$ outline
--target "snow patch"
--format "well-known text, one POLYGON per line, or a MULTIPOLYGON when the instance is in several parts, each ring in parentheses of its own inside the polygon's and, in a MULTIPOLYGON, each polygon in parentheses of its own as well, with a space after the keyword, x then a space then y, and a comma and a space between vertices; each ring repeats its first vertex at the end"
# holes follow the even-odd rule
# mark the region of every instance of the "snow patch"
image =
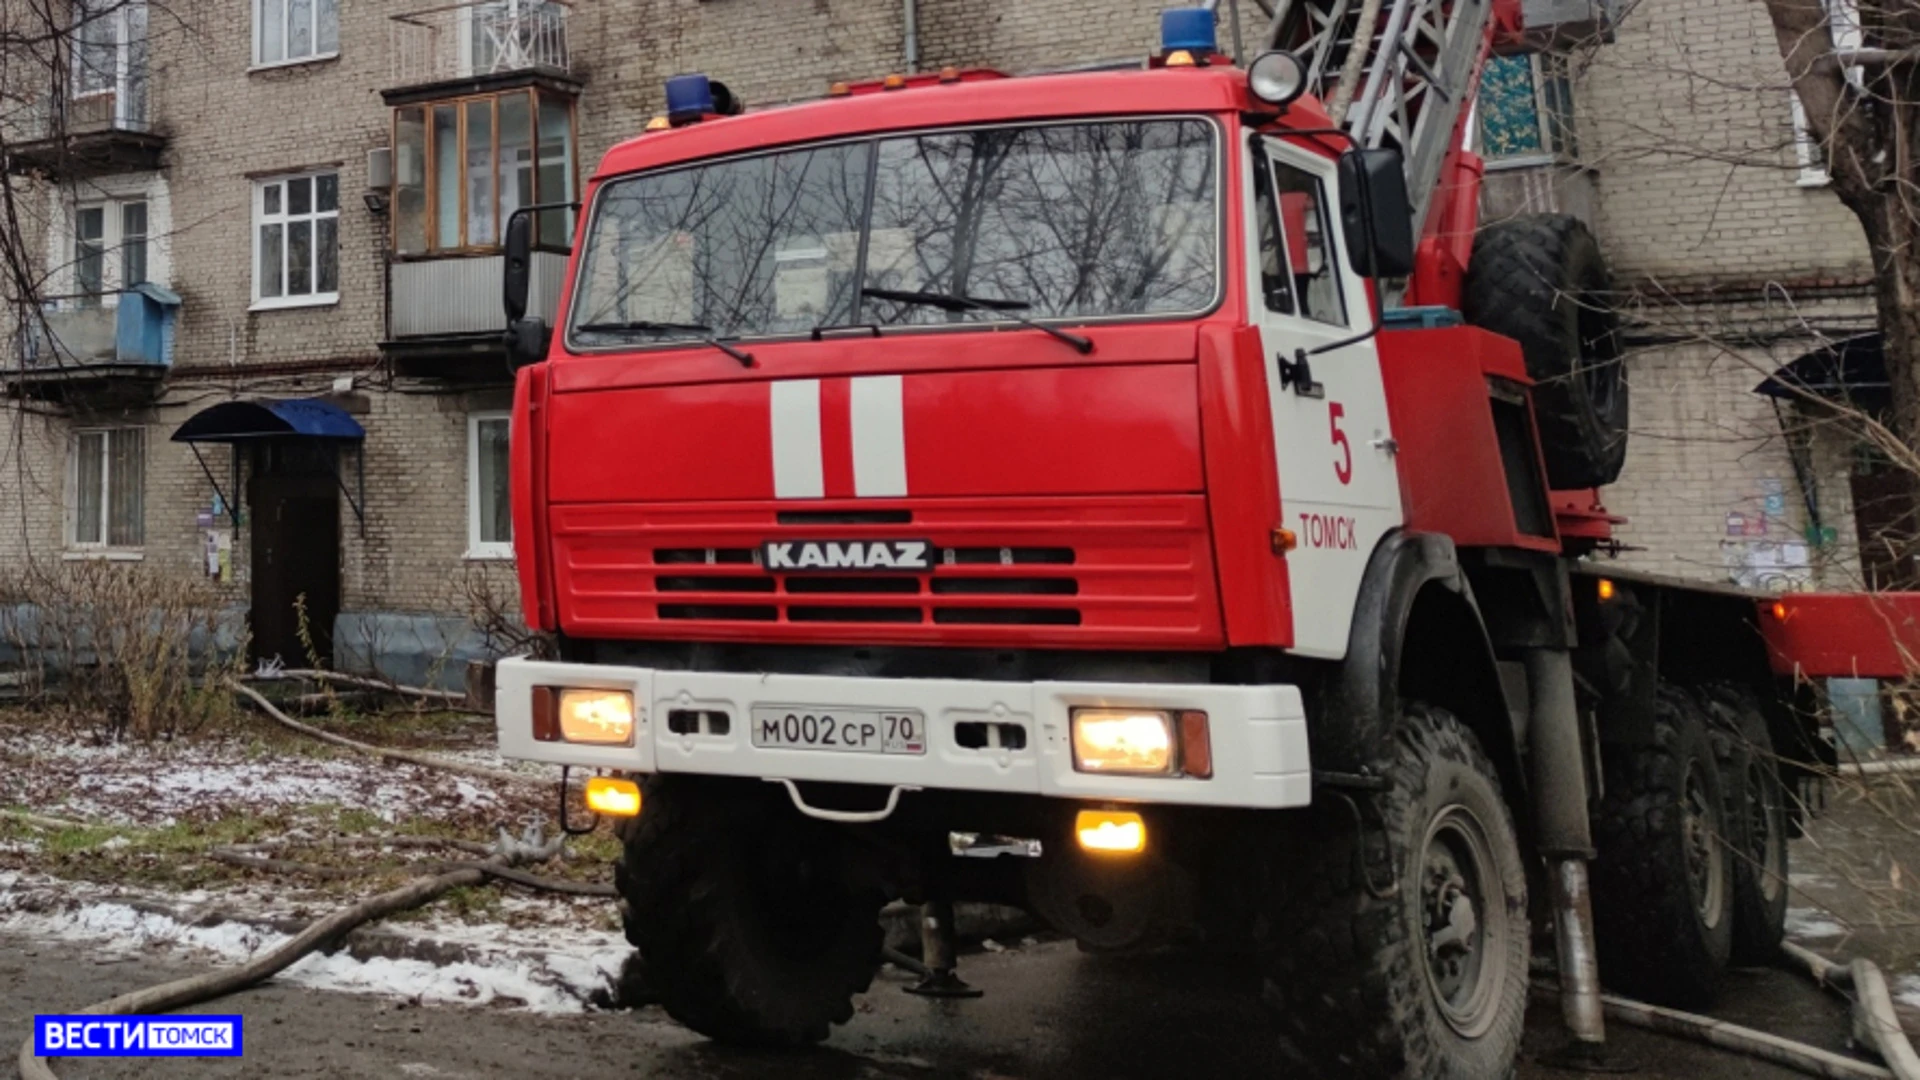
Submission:
MULTIPOLYGON (((593 995, 610 988, 631 948, 612 933, 547 927, 521 933, 500 925, 468 926, 455 933, 440 932, 420 936, 427 940, 463 944, 476 959, 440 965, 417 959, 354 958, 344 953, 307 955, 275 978, 314 989, 380 994, 431 1003, 486 1005, 498 1003, 548 1013, 582 1012, 593 995), (537 948, 522 942, 537 938, 537 948)), ((290 940, 287 935, 238 921, 200 927, 116 902, 83 902, 59 911, 0 911, 0 929, 30 937, 89 942, 109 954, 127 954, 159 946, 190 950, 241 964, 290 940)))
POLYGON ((1903 974, 1893 978, 1890 988, 1892 998, 1898 1004, 1920 1008, 1920 975, 1912 974, 1903 974))
POLYGON ((1847 932, 1846 928, 1821 909, 1790 907, 1786 913, 1785 924, 1786 935, 1790 938, 1805 940, 1815 940, 1844 936, 1847 932))

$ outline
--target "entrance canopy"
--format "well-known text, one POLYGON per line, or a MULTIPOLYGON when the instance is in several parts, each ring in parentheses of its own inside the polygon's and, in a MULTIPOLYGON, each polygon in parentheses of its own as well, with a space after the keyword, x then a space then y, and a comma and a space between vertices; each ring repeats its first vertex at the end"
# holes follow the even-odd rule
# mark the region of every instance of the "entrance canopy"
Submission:
POLYGON ((1778 399, 1793 400, 1809 395, 1844 404, 1851 404, 1872 410, 1884 407, 1891 391, 1885 367, 1881 334, 1871 333, 1848 338, 1805 354, 1779 369, 1755 388, 1755 392, 1778 399))
POLYGON ((186 443, 217 442, 234 443, 273 438, 309 438, 359 442, 365 438, 364 428, 338 405, 315 399, 291 399, 260 401, 230 401, 211 406, 195 414, 182 424, 171 437, 171 441, 186 443))
POLYGON ((335 453, 328 452, 329 469, 355 515, 363 538, 365 533, 364 427, 338 405, 315 399, 231 401, 213 405, 191 416, 171 435, 171 441, 188 444, 236 529, 242 524, 237 498, 240 493, 241 465, 240 444, 277 440, 313 440, 330 447, 350 445, 355 448, 356 486, 351 491, 339 471, 335 453), (199 443, 227 443, 235 448, 232 457, 231 492, 224 490, 200 453, 199 443))

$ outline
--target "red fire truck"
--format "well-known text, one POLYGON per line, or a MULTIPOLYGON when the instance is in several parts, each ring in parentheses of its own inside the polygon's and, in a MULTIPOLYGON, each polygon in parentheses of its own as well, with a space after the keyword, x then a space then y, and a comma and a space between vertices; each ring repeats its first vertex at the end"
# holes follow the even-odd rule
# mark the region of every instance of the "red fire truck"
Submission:
POLYGON ((1196 941, 1262 973, 1289 1051, 1332 1076, 1506 1076, 1519 1043, 1534 932, 1552 927, 1575 1051, 1601 1043, 1597 980, 1661 1003, 1703 1005, 1727 964, 1765 959, 1781 940, 1794 793, 1823 755, 1790 676, 1892 667, 1899 648, 1850 598, 1785 599, 1628 573, 1606 563, 1612 523, 1595 493, 1622 465, 1627 403, 1604 264, 1589 232, 1569 216, 1480 224, 1466 109, 1489 51, 1529 44, 1517 3, 1439 0, 1334 5, 1281 2, 1264 52, 1242 68, 1220 53, 1210 9, 1168 12, 1162 51, 1136 68, 1019 78, 955 69, 840 87, 816 103, 748 111, 704 75, 671 80, 667 114, 607 154, 589 183, 553 326, 526 314, 532 216, 509 229, 508 337, 519 364, 511 443, 514 537, 527 623, 555 635, 558 656, 501 661, 496 701, 503 754, 587 771, 586 805, 622 818, 621 912, 669 1013, 715 1039, 784 1046, 821 1040, 874 975, 883 903, 987 900, 1025 905, 1092 949, 1196 941))

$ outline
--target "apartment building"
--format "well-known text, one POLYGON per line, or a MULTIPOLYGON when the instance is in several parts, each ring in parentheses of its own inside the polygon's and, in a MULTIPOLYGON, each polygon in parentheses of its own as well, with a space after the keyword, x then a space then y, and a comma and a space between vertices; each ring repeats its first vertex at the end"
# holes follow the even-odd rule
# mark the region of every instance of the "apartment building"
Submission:
MULTIPOLYGON (((428 0, 174 0, 77 0, 71 53, 31 100, 16 103, 6 162, 33 204, 29 232, 43 239, 46 282, 0 375, 11 401, 0 473, 0 566, 102 558, 208 577, 251 631, 256 657, 302 660, 301 624, 324 659, 413 679, 457 680, 460 659, 479 648, 470 626, 477 595, 516 611, 504 468, 510 375, 500 344, 501 229, 516 207, 573 201, 598 157, 661 110, 664 77, 685 70, 709 71, 754 105, 821 96, 831 83, 920 66, 990 64, 1018 71, 1145 56, 1155 45, 1159 3, 982 4, 974 0, 873 3, 850 0, 482 0, 437 5, 428 0)), ((552 306, 572 215, 562 208, 538 214, 535 303, 552 306)))
MULTIPOLYGON (((72 53, 16 113, 6 166, 21 178, 48 276, 0 375, 11 401, 0 471, 0 566, 104 558, 209 578, 252 633, 255 656, 298 662, 311 645, 336 665, 376 665, 401 679, 457 679, 458 661, 481 648, 470 623, 479 600, 516 610, 504 471, 510 374, 499 343, 502 228, 517 207, 570 202, 601 154, 660 110, 663 78, 686 69, 712 73, 754 105, 818 96, 834 81, 950 64, 1034 71, 1146 55, 1162 2, 991 4, 975 0, 573 0, 227 0, 179 0, 150 10, 145 0, 77 0, 72 53)), ((1727 319, 1787 322, 1767 283, 1792 283, 1795 310, 1854 320, 1865 310, 1863 260, 1843 211, 1794 158, 1790 106, 1759 8, 1742 0, 1644 0, 1597 55, 1503 59, 1490 74, 1480 125, 1493 165, 1489 210, 1565 208, 1591 219, 1624 282, 1686 299, 1727 319), (1735 170, 1657 145, 1664 139, 1772 147, 1779 167, 1735 170), (1760 89, 1745 94, 1722 85, 1749 76, 1760 89)), ((1627 475, 1611 498, 1646 566, 1716 578, 1751 564, 1728 545, 1850 527, 1843 455, 1822 457, 1821 521, 1811 521, 1769 404, 1749 391, 1778 348, 1733 366, 1719 344, 1688 343, 1655 326, 1632 360, 1640 430, 1627 475), (1744 442, 1696 437, 1737 427, 1744 442)), ((552 306, 571 212, 539 213, 534 302, 552 306)), ((1258 40, 1259 4, 1242 0, 1246 40, 1258 40)))
MULTIPOLYGON (((1488 215, 1552 208, 1581 215, 1592 225, 1610 261, 1626 309, 1633 434, 1625 473, 1606 494, 1607 507, 1631 520, 1619 530, 1628 564, 1660 572, 1783 589, 1912 583, 1910 569, 1893 565, 1884 546, 1860 541, 1904 512, 1885 495, 1901 488, 1878 457, 1849 438, 1832 412, 1776 385, 1774 397, 1755 390, 1788 364, 1823 394, 1837 394, 1838 344, 1845 341, 1852 404, 1873 407, 1885 388, 1872 386, 1874 312, 1868 251, 1853 217, 1829 189, 1817 152, 1808 141, 1764 6, 1740 0, 1643 0, 1629 7, 1608 44, 1564 56, 1498 60, 1481 97, 1483 148, 1489 159, 1488 215)), ((1829 0, 1841 45, 1858 40, 1852 0, 1829 0)))

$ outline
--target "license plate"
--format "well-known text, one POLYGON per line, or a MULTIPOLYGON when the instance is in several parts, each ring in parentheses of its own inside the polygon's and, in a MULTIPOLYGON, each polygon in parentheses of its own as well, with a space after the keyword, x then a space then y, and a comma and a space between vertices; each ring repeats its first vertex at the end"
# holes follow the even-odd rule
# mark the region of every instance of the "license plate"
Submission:
POLYGON ((875 710, 867 709, 756 707, 752 710, 751 742, 758 747, 833 750, 858 753, 925 754, 926 745, 926 721, 920 712, 913 710, 875 710))

